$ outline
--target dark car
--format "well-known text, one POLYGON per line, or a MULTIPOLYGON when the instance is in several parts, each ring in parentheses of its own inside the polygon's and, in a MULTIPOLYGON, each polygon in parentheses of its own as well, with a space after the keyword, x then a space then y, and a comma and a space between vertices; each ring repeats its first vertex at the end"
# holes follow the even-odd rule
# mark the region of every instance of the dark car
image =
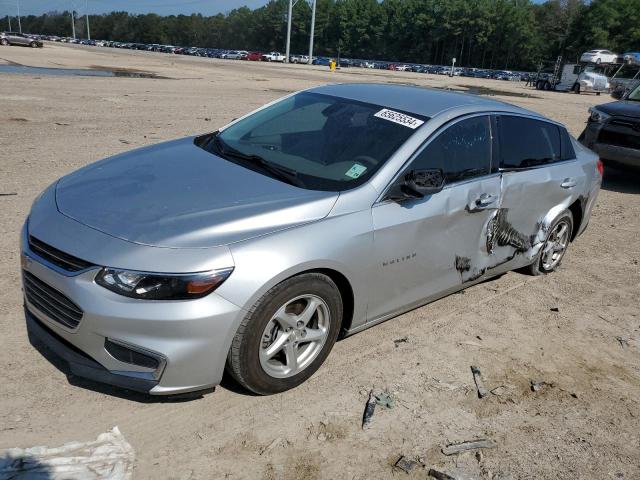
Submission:
POLYGON ((588 119, 586 128, 578 139, 582 144, 599 154, 601 159, 605 163, 625 167, 629 167, 640 170, 640 84, 626 94, 621 95, 620 100, 596 106, 589 109, 590 115, 588 119))

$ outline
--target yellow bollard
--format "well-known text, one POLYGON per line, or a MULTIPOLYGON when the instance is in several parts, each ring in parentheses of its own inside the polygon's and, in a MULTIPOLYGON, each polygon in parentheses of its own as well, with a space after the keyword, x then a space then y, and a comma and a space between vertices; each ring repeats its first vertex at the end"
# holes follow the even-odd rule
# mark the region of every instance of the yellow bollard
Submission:
POLYGON ((329 67, 330 65, 330 71, 333 72, 336 70, 336 61, 332 59, 330 62, 329 67))

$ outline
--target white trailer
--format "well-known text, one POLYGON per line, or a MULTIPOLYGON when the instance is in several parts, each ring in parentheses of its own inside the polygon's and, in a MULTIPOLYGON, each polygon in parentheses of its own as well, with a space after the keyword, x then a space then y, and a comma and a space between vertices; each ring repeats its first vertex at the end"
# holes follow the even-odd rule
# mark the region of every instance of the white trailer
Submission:
POLYGON ((541 90, 572 91, 576 93, 587 92, 594 92, 598 95, 603 92, 609 92, 610 86, 608 79, 604 72, 605 67, 600 64, 582 63, 563 63, 561 55, 556 61, 552 74, 544 76, 539 72, 535 85, 536 89, 541 90))

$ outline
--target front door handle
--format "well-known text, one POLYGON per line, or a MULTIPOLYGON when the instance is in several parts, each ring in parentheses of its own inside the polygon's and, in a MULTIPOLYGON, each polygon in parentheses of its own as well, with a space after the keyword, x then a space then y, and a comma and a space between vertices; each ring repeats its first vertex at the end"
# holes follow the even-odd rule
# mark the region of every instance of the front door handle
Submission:
POLYGON ((476 206, 480 208, 487 207, 494 203, 496 201, 497 197, 497 196, 485 193, 484 192, 476 201, 476 206))
POLYGON ((576 180, 575 180, 571 178, 565 178, 561 184, 560 186, 563 188, 567 189, 576 186, 577 183, 576 180))

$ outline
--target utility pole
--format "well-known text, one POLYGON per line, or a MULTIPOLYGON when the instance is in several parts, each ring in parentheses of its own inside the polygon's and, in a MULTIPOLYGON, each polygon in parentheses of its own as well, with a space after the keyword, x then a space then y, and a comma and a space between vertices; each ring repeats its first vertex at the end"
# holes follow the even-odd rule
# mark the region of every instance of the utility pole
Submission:
POLYGON ((19 33, 22 33, 21 23, 20 12, 20 5, 19 0, 17 0, 17 9, 18 19, 19 33))
POLYGON ((315 26, 316 6, 316 0, 312 0, 312 13, 310 33, 308 63, 310 66, 313 62, 313 57, 314 35, 315 26))
POLYGON ((75 26, 75 18, 73 9, 72 8, 71 12, 72 34, 74 40, 76 39, 75 26))
POLYGON ((292 22, 292 16, 293 0, 289 0, 288 7, 288 16, 287 29, 286 46, 285 59, 285 63, 289 63, 290 59, 290 42, 292 22))
POLYGON ((11 22, 11 18, 8 14, 7 19, 8 17, 9 32, 13 31, 12 30, 11 22))
POLYGON ((90 40, 91 40, 90 34, 89 17, 88 4, 88 0, 85 0, 86 19, 87 29, 87 39, 90 40))

